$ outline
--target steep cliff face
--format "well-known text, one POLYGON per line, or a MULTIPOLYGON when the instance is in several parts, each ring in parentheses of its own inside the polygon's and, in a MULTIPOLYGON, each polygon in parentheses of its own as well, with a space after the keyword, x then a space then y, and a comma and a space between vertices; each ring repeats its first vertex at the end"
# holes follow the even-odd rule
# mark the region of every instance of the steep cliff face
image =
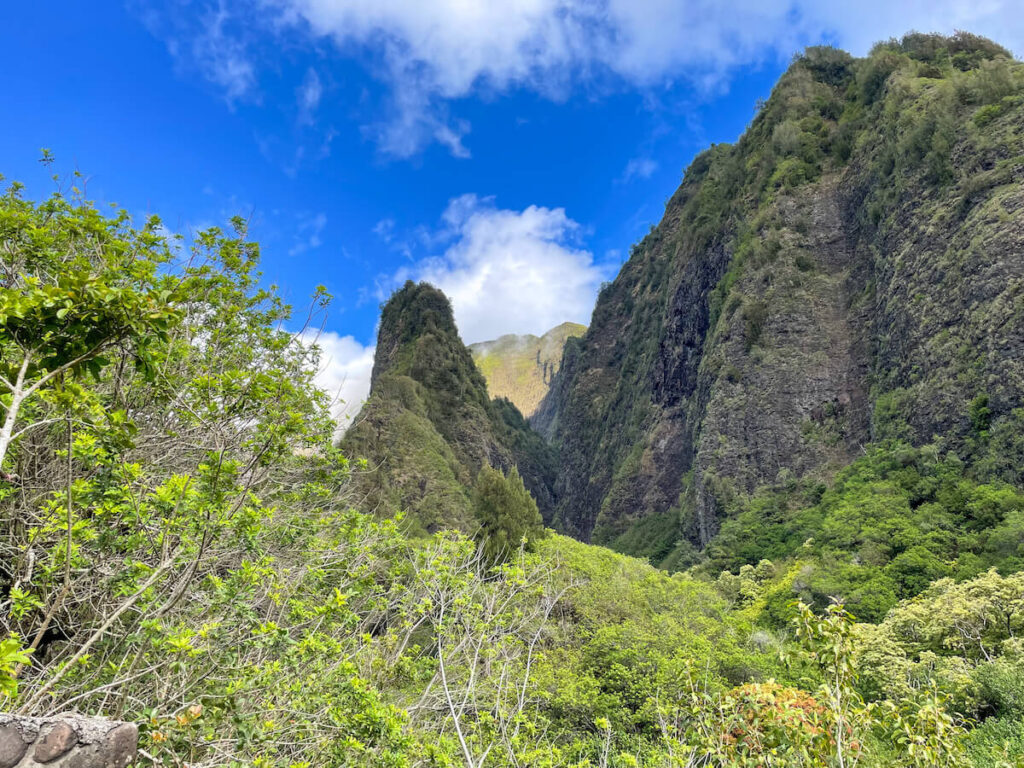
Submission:
POLYGON ((490 400, 484 380, 457 331, 448 299, 432 285, 407 283, 383 308, 369 399, 341 443, 348 455, 367 459, 368 467, 356 473, 356 487, 366 498, 366 506, 388 514, 403 510, 428 532, 445 527, 472 528, 471 489, 482 465, 507 469, 516 465, 543 513, 549 518, 554 504, 552 493, 555 463, 550 447, 530 428, 515 406, 505 400, 490 400))
POLYGON ((561 363, 564 347, 569 338, 581 336, 586 330, 586 326, 566 321, 538 337, 530 334, 521 335, 509 334, 494 340, 470 344, 469 348, 477 365, 487 382, 488 390, 491 396, 510 400, 528 419, 533 416, 548 390, 561 363))
POLYGON ((945 445, 1007 479, 1019 479, 1020 458, 991 447, 1020 429, 1024 373, 1024 71, 1003 49, 979 38, 912 35, 877 47, 867 59, 856 60, 834 49, 810 49, 792 65, 737 145, 714 147, 695 159, 657 227, 636 247, 617 279, 601 293, 587 334, 566 346, 562 368, 533 420, 560 451, 556 522, 572 535, 661 561, 676 550, 707 545, 733 501, 761 486, 803 477, 827 479, 871 441, 897 437, 921 444, 942 435, 945 445))

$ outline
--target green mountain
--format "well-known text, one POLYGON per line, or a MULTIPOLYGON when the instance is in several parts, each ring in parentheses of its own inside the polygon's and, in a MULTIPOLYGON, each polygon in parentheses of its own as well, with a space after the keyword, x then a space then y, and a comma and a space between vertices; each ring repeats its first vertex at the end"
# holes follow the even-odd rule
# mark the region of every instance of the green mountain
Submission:
POLYGON ((548 390, 561 362, 563 350, 569 338, 582 336, 586 330, 586 326, 566 321, 538 337, 531 334, 523 335, 508 334, 495 340, 470 344, 469 348, 478 367, 486 379, 488 390, 493 397, 508 398, 528 419, 533 415, 548 390))
POLYGON ((915 34, 882 44, 861 60, 832 48, 811 48, 795 59, 738 143, 712 147, 693 161, 659 225, 635 247, 616 279, 602 290, 586 333, 569 337, 547 393, 527 423, 509 400, 490 400, 481 368, 495 384, 545 378, 543 339, 508 337, 475 347, 476 362, 458 338, 446 300, 434 288, 407 286, 385 307, 371 399, 344 450, 371 459, 375 503, 409 511, 430 530, 444 524, 470 526, 468 498, 479 467, 517 465, 554 529, 675 570, 695 566, 709 573, 801 556, 813 558, 795 595, 821 606, 837 595, 866 618, 879 619, 894 605, 943 576, 973 577, 994 566, 1010 572, 1024 565, 1024 495, 1024 230, 1020 225, 1024 199, 1024 68, 996 44, 964 33, 950 38, 915 34))
POLYGON ((546 519, 550 519, 554 502, 552 494, 555 463, 551 448, 527 424, 519 410, 507 400, 491 400, 484 379, 458 334, 449 300, 431 285, 408 282, 383 307, 369 397, 352 427, 345 434, 341 446, 345 454, 366 459, 370 467, 358 475, 358 487, 368 507, 389 513, 404 511, 427 532, 451 526, 470 531, 474 526, 471 499, 473 483, 483 465, 506 469, 516 466, 546 519))
MULTIPOLYGON (((87 733, 50 726, 53 712, 80 713, 138 723, 138 765, 351 766, 355 768, 769 766, 792 768, 1003 768, 1024 762, 1024 169, 1024 67, 986 39, 915 34, 877 47, 865 60, 820 47, 798 57, 737 146, 714 148, 696 160, 655 228, 600 297, 589 329, 565 344, 561 365, 533 421, 548 443, 509 400, 492 398, 439 290, 407 282, 383 308, 370 399, 338 450, 328 397, 315 386, 319 352, 287 331, 292 310, 262 281, 244 220, 196 235, 204 259, 178 260, 155 217, 136 230, 128 213, 97 208, 72 187, 35 204, 15 182, 0 197, 0 247, 10 256, 0 302, 0 710, 0 748, 0 766, 34 764, 87 733), (541 535, 530 489, 550 525, 574 535, 541 535)), ((94 745, 52 765, 95 764, 94 745)))
MULTIPOLYGON (((725 525, 735 544, 735 519, 760 528, 761 540, 795 541, 796 532, 820 543, 831 513, 816 505, 841 469, 877 446, 899 444, 959 463, 958 475, 984 482, 1021 484, 1024 461, 1024 184, 1024 68, 1002 48, 980 37, 915 35, 877 45, 865 59, 830 48, 811 48, 794 60, 737 144, 713 146, 693 160, 659 224, 636 246, 617 278, 601 292, 587 333, 567 346, 562 366, 532 423, 552 441, 560 456, 555 524, 573 536, 676 565, 694 561, 696 551, 724 553, 731 545, 717 537, 725 525)), ((924 512, 907 541, 879 552, 850 541, 841 560, 886 567, 917 541, 936 563, 955 561, 963 541, 939 545, 924 512)), ((935 489, 915 486, 894 492, 909 521, 923 504, 938 503, 935 489)), ((908 455, 900 468, 880 472, 879 481, 905 470, 937 484, 932 458, 908 455)), ((940 504, 961 532, 970 520, 961 503, 948 498, 940 504)))

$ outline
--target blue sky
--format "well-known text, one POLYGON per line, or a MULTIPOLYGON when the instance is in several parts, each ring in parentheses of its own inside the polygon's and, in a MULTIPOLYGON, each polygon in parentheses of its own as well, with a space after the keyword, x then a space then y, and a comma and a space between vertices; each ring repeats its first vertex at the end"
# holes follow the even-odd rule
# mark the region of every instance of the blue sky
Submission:
POLYGON ((297 306, 322 282, 335 297, 326 325, 324 384, 356 406, 365 392, 380 301, 405 278, 431 279, 451 295, 461 333, 469 343, 509 332, 540 332, 564 320, 587 322, 599 284, 612 277, 631 246, 656 222, 693 154, 710 143, 735 140, 794 52, 809 43, 832 42, 862 55, 873 41, 913 29, 949 32, 959 27, 991 36, 1019 53, 1024 37, 1024 19, 1015 0, 848 1, 700 0, 181 0, 130 2, 10 3, 0 14, 0 50, 5 51, 5 89, 0 122, 0 174, 25 182, 34 198, 49 193, 48 171, 37 163, 41 146, 54 151, 58 171, 82 170, 92 199, 120 204, 135 214, 158 213, 170 229, 187 233, 240 214, 251 219, 253 236, 263 244, 264 273, 297 306))

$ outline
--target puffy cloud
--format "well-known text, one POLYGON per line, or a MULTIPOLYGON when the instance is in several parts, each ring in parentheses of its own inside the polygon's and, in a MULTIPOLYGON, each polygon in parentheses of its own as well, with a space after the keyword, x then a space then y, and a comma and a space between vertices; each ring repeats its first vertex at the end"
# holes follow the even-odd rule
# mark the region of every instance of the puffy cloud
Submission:
POLYGON ((561 208, 530 206, 521 211, 498 209, 491 199, 469 194, 451 200, 442 217, 443 227, 432 239, 448 244, 444 253, 400 270, 386 285, 392 288, 407 279, 424 280, 436 285, 450 297, 462 339, 468 343, 492 339, 507 333, 541 333, 566 320, 588 323, 600 282, 608 277, 607 271, 595 264, 593 254, 578 246, 580 227, 561 208))
POLYGON ((369 392, 375 347, 363 345, 350 335, 342 336, 334 332, 326 331, 321 332, 307 331, 300 337, 305 344, 315 344, 321 349, 320 364, 316 379, 316 384, 332 398, 332 411, 342 431, 358 413, 369 392))
MULTIPOLYGON (((562 210, 531 205, 522 211, 498 209, 491 199, 469 194, 451 200, 442 215, 442 225, 437 231, 420 233, 426 243, 447 245, 442 255, 425 259, 378 281, 377 293, 380 300, 408 279, 429 281, 450 297, 461 338, 468 343, 487 340, 509 333, 542 333, 564 321, 588 323, 600 283, 610 275, 595 262, 590 252, 577 246, 581 227, 562 210)), ((322 351, 317 384, 337 400, 334 412, 343 430, 357 413, 368 395, 375 348, 333 332, 303 334, 305 343, 317 343, 322 351)), ((373 228, 393 237, 394 222, 386 219, 373 228)))

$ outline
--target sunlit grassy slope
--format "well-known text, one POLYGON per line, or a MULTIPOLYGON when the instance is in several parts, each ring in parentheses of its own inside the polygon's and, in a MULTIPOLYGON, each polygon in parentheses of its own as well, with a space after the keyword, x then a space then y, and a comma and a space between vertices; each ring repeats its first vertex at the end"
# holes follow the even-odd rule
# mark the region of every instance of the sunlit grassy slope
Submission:
POLYGON ((486 379, 489 393, 493 397, 505 397, 512 401, 527 418, 531 416, 546 393, 561 361, 562 351, 568 338, 583 335, 587 327, 566 321, 541 336, 509 334, 492 341, 482 342, 470 345, 475 362, 486 379))

